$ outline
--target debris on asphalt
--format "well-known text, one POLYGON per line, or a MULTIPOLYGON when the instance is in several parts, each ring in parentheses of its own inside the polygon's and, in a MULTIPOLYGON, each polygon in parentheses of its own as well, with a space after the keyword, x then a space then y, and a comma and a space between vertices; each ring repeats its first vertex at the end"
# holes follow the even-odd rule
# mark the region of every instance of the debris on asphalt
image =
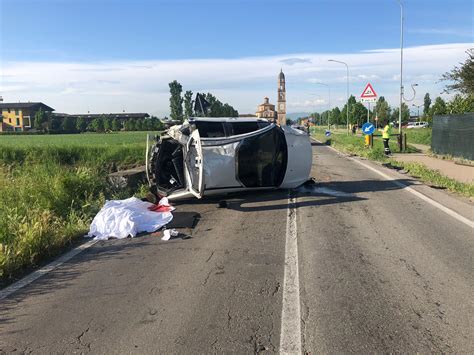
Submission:
POLYGON ((108 200, 92 221, 89 232, 85 237, 94 237, 95 240, 106 240, 110 238, 122 239, 129 237, 135 237, 138 233, 145 232, 151 233, 161 228, 169 223, 174 218, 171 212, 175 208, 170 206, 166 198, 161 199, 157 205, 133 197, 123 200, 108 200))
POLYGON ((220 201, 219 202, 218 207, 221 208, 227 208, 227 202, 226 200, 222 200, 220 201))
POLYGON ((176 237, 180 234, 179 233, 176 229, 165 229, 163 232, 163 237, 160 239, 166 241, 170 239, 172 237, 176 237))
POLYGON ((314 178, 310 178, 302 185, 296 190, 300 192, 319 195, 320 194, 327 195, 335 197, 354 197, 354 194, 342 191, 340 191, 325 187, 318 183, 314 178))

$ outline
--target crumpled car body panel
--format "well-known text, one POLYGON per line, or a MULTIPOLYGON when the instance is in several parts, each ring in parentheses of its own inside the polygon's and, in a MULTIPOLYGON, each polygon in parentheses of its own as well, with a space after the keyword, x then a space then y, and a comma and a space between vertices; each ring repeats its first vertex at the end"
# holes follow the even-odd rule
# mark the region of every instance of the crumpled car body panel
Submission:
POLYGON ((156 141, 150 152, 148 171, 149 181, 152 191, 159 195, 173 199, 204 196, 231 192, 262 189, 293 188, 299 186, 309 178, 312 161, 311 143, 308 134, 287 126, 281 128, 262 119, 220 118, 191 118, 180 125, 172 127, 156 141))

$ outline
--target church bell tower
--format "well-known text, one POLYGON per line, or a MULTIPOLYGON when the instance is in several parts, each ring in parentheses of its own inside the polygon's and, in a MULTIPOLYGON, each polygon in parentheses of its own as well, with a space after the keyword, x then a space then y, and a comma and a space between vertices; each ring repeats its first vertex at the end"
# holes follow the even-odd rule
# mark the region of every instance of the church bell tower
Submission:
POLYGON ((286 97, 285 80, 285 76, 281 69, 278 80, 278 92, 277 113, 277 124, 281 126, 287 125, 286 124, 286 97))

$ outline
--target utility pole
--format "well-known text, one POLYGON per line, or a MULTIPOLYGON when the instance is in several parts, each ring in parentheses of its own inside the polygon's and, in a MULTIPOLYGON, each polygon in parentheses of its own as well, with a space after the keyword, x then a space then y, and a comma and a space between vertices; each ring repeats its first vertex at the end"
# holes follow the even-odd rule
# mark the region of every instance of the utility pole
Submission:
POLYGON ((403 92, 403 5, 401 1, 402 0, 397 0, 400 6, 400 90, 399 111, 399 133, 401 136, 402 114, 403 92))
POLYGON ((347 74, 347 107, 346 114, 347 133, 349 136, 349 68, 347 63, 341 61, 330 59, 327 61, 343 64, 346 66, 347 74))

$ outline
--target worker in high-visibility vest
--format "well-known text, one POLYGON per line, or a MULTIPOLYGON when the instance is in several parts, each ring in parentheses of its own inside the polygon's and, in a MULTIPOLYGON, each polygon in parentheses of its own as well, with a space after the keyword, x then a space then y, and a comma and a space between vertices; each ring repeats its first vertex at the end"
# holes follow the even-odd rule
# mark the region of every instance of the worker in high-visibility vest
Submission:
POLYGON ((384 146, 384 152, 387 156, 392 154, 390 150, 389 143, 390 136, 392 132, 392 129, 387 119, 383 124, 383 129, 381 129, 382 133, 382 137, 384 146))

